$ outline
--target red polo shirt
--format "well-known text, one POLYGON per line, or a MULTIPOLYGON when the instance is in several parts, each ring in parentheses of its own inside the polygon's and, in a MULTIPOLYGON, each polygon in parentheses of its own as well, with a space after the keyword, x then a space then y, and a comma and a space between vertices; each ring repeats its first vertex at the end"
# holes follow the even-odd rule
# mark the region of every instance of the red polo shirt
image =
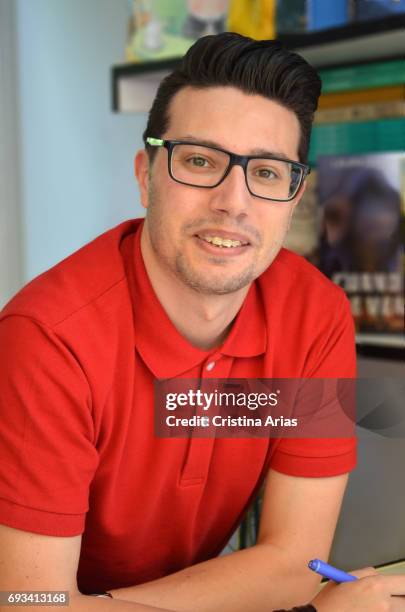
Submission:
POLYGON ((140 220, 124 222, 93 241, 24 287, 0 314, 0 523, 23 530, 57 536, 83 535, 77 583, 83 592, 128 586, 151 580, 214 556, 223 548, 270 467, 288 474, 314 477, 340 474, 354 468, 356 446, 352 439, 332 440, 206 439, 159 439, 154 437, 153 386, 154 378, 299 377, 352 377, 356 370, 351 312, 344 294, 303 259, 283 249, 270 267, 252 286, 223 347, 210 352, 194 348, 175 329, 157 299, 146 274, 140 250, 140 220))

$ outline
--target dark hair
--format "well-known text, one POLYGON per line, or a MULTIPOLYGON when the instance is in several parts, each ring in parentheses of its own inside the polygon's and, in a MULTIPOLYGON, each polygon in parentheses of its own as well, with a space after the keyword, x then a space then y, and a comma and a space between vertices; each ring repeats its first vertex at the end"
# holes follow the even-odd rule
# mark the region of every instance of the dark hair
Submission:
POLYGON ((258 94, 278 102, 295 113, 299 121, 301 130, 299 149, 299 161, 307 163, 311 127, 321 88, 321 82, 316 70, 299 55, 286 49, 278 41, 268 40, 259 41, 234 33, 226 32, 219 34, 202 37, 193 44, 183 58, 179 67, 162 80, 149 113, 148 122, 143 137, 150 159, 153 160, 156 149, 146 144, 146 136, 161 138, 169 127, 169 110, 170 102, 175 94, 185 87, 205 88, 219 86, 233 86, 248 94, 258 94))

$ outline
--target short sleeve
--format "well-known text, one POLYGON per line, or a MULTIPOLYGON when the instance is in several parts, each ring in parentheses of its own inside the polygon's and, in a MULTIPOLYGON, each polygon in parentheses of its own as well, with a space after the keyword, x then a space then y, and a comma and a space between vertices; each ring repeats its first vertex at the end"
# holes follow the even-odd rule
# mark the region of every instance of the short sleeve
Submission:
MULTIPOLYGON (((289 475, 308 477, 318 477, 333 476, 349 472, 356 467, 356 439, 354 435, 347 438, 339 438, 283 439, 278 442, 271 460, 271 468, 289 475)), ((349 303, 343 291, 339 290, 340 297, 333 317, 328 321, 323 322, 309 350, 308 355, 306 378, 320 378, 351 379, 356 377, 356 355, 354 325, 349 303)))
POLYGON ((48 535, 71 536, 82 533, 88 507, 89 487, 98 464, 98 454, 94 444, 94 438, 90 390, 84 373, 76 358, 51 329, 25 316, 9 315, 0 320, 0 523, 19 529, 48 535))

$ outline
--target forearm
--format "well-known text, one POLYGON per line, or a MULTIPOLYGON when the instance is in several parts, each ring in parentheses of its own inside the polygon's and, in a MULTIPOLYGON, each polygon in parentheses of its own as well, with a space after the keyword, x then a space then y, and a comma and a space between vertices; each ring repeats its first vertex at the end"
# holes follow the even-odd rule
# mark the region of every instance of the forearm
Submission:
POLYGON ((305 559, 293 558, 293 553, 287 553, 269 544, 261 544, 253 547, 195 565, 171 575, 145 584, 111 591, 115 598, 140 602, 154 606, 164 606, 171 610, 182 612, 189 610, 196 612, 268 612, 278 607, 286 608, 308 602, 315 593, 319 579, 306 568, 305 559))
MULTIPOLYGON (((69 612, 100 612, 173 612, 170 610, 159 607, 154 607, 140 603, 120 600, 116 599, 87 596, 78 593, 72 595, 70 592, 69 605, 69 612)), ((38 612, 38 607, 26 606, 25 604, 24 609, 27 612, 38 612)), ((10 605, 0 605, 0 612, 5 612, 11 610, 10 605)), ((190 607, 188 612, 193 612, 190 607)))
MULTIPOLYGON (((144 603, 139 603, 134 600, 132 601, 125 601, 117 599, 87 596, 79 594, 70 597, 69 608, 69 612, 90 612, 93 610, 96 612, 172 612, 165 608, 147 605, 144 603)), ((192 608, 189 608, 188 612, 192 612, 192 608)))

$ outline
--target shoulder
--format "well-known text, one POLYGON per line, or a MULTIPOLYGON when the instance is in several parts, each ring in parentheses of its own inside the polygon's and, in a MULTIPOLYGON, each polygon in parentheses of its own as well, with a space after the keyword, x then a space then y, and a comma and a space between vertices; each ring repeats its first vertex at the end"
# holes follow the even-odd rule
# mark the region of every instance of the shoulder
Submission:
POLYGON ((303 258, 283 248, 275 260, 258 280, 259 289, 264 308, 270 349, 274 357, 273 375, 279 372, 281 376, 302 377, 353 377, 355 370, 355 355, 354 328, 349 301, 342 289, 334 284, 317 269, 303 258))
POLYGON ((127 236, 134 233, 139 225, 139 220, 129 220, 105 232, 45 272, 33 279, 16 294, 0 313, 0 320, 12 315, 26 316, 53 329, 76 314, 99 303, 113 302, 118 299, 120 291, 126 291, 126 278, 125 269, 120 251, 121 242, 127 236))
POLYGON ((346 296, 342 289, 336 285, 319 270, 304 258, 286 249, 282 248, 273 262, 258 279, 261 291, 266 305, 270 298, 272 302, 277 298, 279 302, 289 301, 290 306, 293 310, 301 303, 311 307, 314 311, 325 311, 325 307, 332 306, 346 302, 346 296))

